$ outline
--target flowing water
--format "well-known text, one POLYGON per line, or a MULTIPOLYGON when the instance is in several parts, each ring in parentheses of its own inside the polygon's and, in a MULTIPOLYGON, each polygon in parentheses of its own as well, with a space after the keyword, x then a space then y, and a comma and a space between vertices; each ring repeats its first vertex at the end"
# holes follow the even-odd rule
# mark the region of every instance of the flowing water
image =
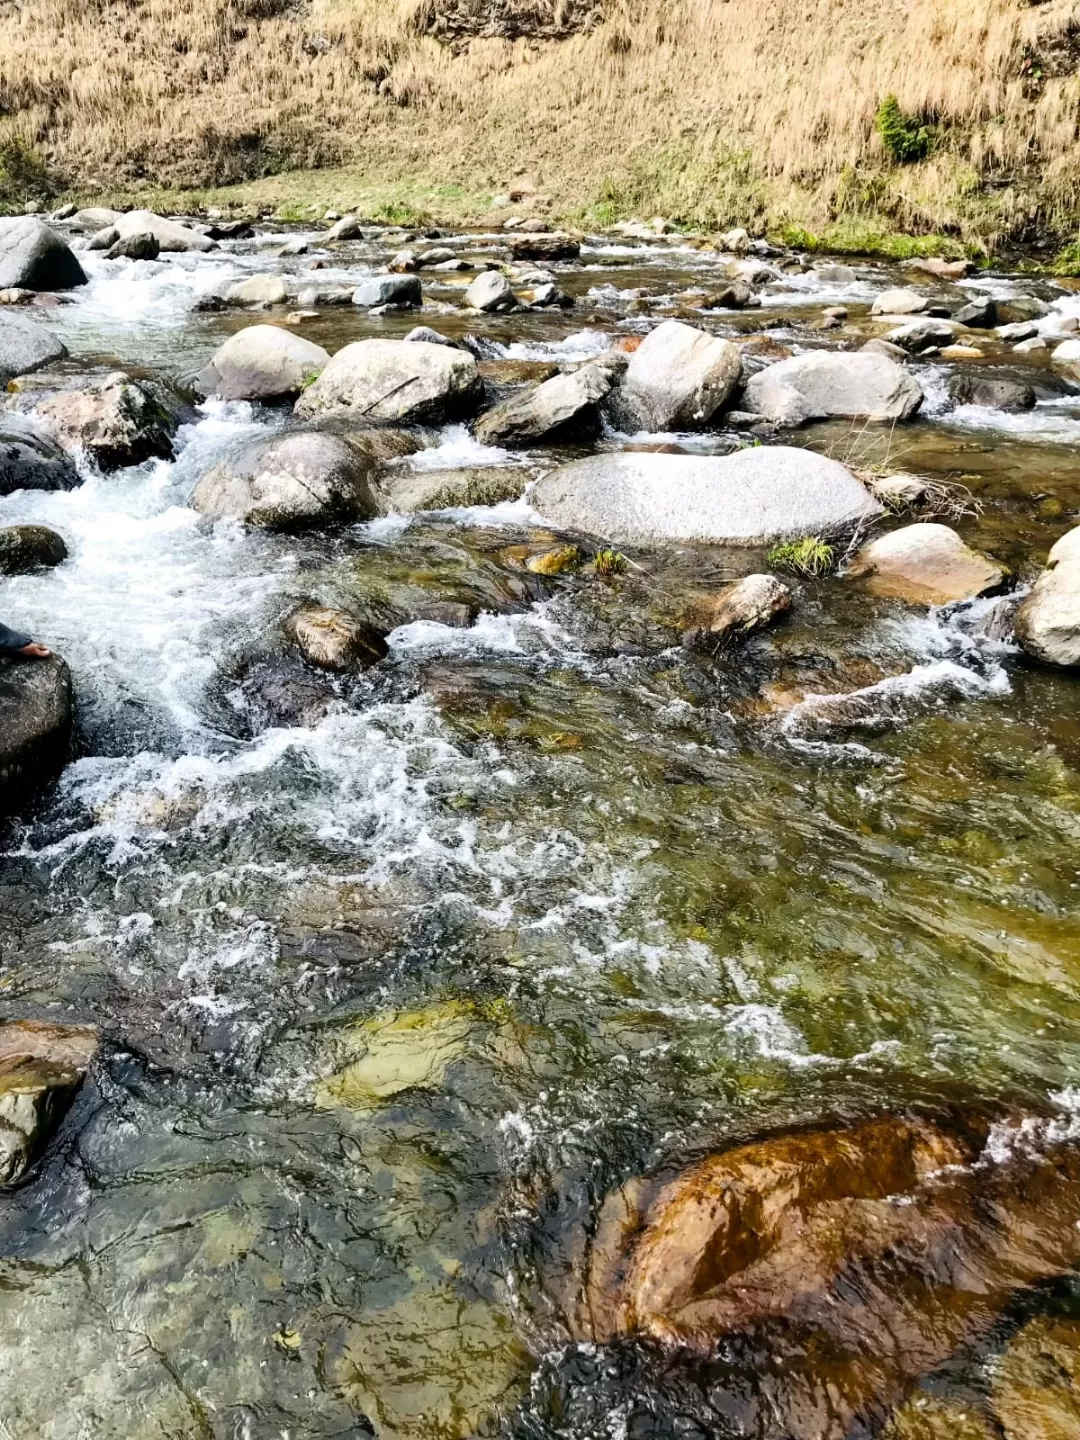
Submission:
MULTIPOLYGON (((196 480, 224 452, 287 418, 247 403, 206 403, 182 432, 178 459, 86 479, 75 492, 7 497, 0 520, 53 525, 72 553, 58 570, 0 582, 0 615, 59 649, 76 676, 79 753, 54 789, 5 835, 0 882, 0 990, 4 1013, 99 1024, 105 1059, 28 1184, 0 1199, 0 1436, 67 1440, 379 1436, 455 1440, 474 1435, 609 1437, 714 1433, 685 1394, 620 1355, 570 1343, 543 1283, 544 1233, 571 1224, 625 1178, 775 1129, 960 1094, 1066 1111, 1080 1072, 1080 713, 1076 679, 1030 667, 1009 644, 982 638, 990 600, 931 612, 876 598, 843 577, 797 584, 793 619, 740 652, 694 656, 677 645, 686 598, 762 561, 754 554, 634 552, 625 576, 521 581, 505 551, 549 533, 526 503, 385 520, 303 540, 208 525, 187 504, 196 480), (482 614, 468 630, 419 619, 392 632, 389 655, 308 726, 260 728, 236 684, 237 666, 299 596, 329 599, 408 583, 435 597, 479 596, 482 614), (793 699, 881 684, 917 699, 906 722, 824 740, 801 738, 786 716, 793 699)), ((1038 358, 1002 354, 993 361, 1037 385, 1039 406, 1022 416, 944 404, 945 363, 916 364, 929 398, 924 416, 901 432, 813 426, 793 442, 965 484, 983 507, 957 527, 1028 582, 1080 508, 1080 402, 1038 358)), ((80 371, 124 365, 191 373, 246 316, 195 311, 197 297, 249 272, 307 265, 270 258, 269 240, 145 265, 88 257, 92 283, 50 316, 80 371)), ((655 323, 634 301, 708 285, 714 260, 678 243, 595 244, 559 276, 576 309, 468 320, 454 310, 456 277, 426 277, 427 324, 485 334, 510 358, 581 359, 655 323)), ((761 310, 700 315, 706 328, 800 345, 837 343, 811 328, 826 304, 847 304, 855 324, 898 272, 862 263, 852 284, 802 274, 765 288, 761 310)), ((416 316, 368 317, 349 308, 323 310, 302 332, 331 349, 368 334, 404 334, 416 316)), ((411 464, 513 464, 450 426, 411 464)), ((317 282, 355 280, 396 247, 393 237, 340 251, 317 282)), ((969 293, 1033 293, 1027 280, 991 275, 964 283, 969 293)), ((1080 296, 1040 282, 1057 315, 1080 313, 1080 296)), ((977 1389, 984 1356, 974 1355, 953 1381, 977 1389)), ((604 437, 607 448, 700 437, 604 437)), ((522 460, 536 469, 561 457, 538 449, 522 460)), ((1066 1284, 1045 1305, 1080 1306, 1066 1284)))

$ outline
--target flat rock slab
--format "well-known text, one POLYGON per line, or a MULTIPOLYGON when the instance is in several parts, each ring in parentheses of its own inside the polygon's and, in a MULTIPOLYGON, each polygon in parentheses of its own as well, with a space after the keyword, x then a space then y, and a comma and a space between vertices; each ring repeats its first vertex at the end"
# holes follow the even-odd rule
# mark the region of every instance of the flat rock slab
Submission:
POLYGON ((66 757, 72 718, 72 688, 70 672, 65 662, 56 656, 45 660, 0 659, 0 814, 21 803, 33 788, 51 779, 66 757))
POLYGON ((723 457, 640 453, 601 455, 569 464, 540 479, 529 495, 534 508, 554 525, 624 544, 643 545, 677 543, 754 546, 836 532, 884 513, 879 504, 849 470, 839 462, 791 446, 751 448, 723 457))
POLYGON ((884 535, 863 548, 856 557, 850 573, 866 576, 868 588, 875 594, 922 604, 939 605, 973 598, 999 587, 1006 577, 1006 570, 987 557, 969 548, 955 531, 944 525, 933 523, 916 523, 884 535))
POLYGON ((776 363, 752 376, 745 386, 745 407, 782 426, 796 426, 815 419, 844 418, 884 422, 907 419, 917 411, 924 398, 919 382, 887 355, 864 351, 854 353, 814 351, 776 363))

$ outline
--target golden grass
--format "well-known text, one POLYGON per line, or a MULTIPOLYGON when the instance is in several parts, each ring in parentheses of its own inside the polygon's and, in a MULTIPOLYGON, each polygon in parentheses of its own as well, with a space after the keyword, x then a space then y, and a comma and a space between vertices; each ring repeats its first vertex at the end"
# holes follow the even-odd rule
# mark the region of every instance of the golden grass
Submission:
POLYGON ((337 163, 355 187, 404 181, 430 191, 455 186, 481 206, 517 172, 530 172, 564 215, 594 202, 611 219, 632 210, 673 214, 701 224, 796 222, 817 230, 868 213, 910 230, 947 229, 968 239, 993 239, 1033 225, 1068 228, 1080 213, 1080 34, 1079 0, 1052 0, 1034 8, 1008 0, 907 0, 885 6, 852 0, 472 0, 103 0, 0 0, 0 115, 87 190, 118 185, 194 186, 243 180, 285 169, 337 163), (891 92, 907 111, 935 119, 943 136, 940 150, 921 166, 889 165, 872 125, 879 102, 891 92))

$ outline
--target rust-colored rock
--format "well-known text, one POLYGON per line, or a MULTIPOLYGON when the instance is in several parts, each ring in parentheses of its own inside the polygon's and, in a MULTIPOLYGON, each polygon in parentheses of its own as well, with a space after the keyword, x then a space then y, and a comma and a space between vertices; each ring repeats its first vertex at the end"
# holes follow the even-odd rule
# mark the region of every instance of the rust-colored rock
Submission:
POLYGON ((587 1257, 579 1301, 569 1320, 576 1339, 605 1343, 637 1335, 678 1354, 731 1367, 724 1403, 740 1435, 797 1440, 842 1440, 856 1423, 878 1425, 914 1382, 990 1326, 1019 1291, 1065 1272, 1080 1260, 1080 1146, 1053 1142, 1053 1131, 1037 1120, 1029 1122, 1024 1145, 1009 1146, 1006 1127, 999 1127, 994 1160, 984 1148, 986 1128, 973 1120, 940 1125, 921 1119, 887 1117, 844 1128, 787 1134, 708 1157, 671 1181, 633 1180, 606 1198, 587 1257))

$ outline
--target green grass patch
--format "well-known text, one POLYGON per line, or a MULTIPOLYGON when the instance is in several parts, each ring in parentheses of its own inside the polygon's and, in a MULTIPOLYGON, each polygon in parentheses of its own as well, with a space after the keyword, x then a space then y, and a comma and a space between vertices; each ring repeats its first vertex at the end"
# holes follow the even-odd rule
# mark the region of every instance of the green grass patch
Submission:
POLYGON ((777 545, 768 552, 767 561, 770 568, 805 578, 817 578, 827 575, 835 569, 836 559, 833 547, 817 536, 807 536, 797 541, 777 545))
POLYGON ((937 145, 939 137, 936 127, 923 123, 920 117, 907 114, 902 110, 896 96, 890 94, 881 101, 875 117, 875 127, 890 158, 900 164, 912 164, 926 159, 937 145))

